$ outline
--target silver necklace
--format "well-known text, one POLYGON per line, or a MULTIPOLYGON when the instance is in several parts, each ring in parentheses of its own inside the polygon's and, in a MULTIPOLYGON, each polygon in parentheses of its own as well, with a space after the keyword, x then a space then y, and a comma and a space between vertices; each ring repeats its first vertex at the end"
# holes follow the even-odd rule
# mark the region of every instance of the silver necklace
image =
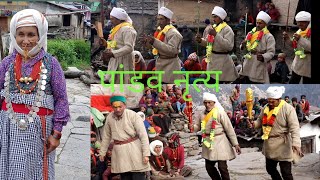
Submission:
POLYGON ((29 108, 30 110, 26 118, 22 119, 18 119, 13 109, 12 104, 10 97, 10 74, 9 69, 5 74, 5 84, 4 82, 5 90, 5 101, 9 119, 14 123, 17 123, 20 130, 26 130, 29 122, 29 123, 34 122, 34 118, 36 117, 40 107, 41 107, 41 102, 43 101, 45 93, 44 91, 46 88, 47 70, 41 61, 41 66, 40 77, 37 85, 37 89, 35 99, 32 106, 29 108))

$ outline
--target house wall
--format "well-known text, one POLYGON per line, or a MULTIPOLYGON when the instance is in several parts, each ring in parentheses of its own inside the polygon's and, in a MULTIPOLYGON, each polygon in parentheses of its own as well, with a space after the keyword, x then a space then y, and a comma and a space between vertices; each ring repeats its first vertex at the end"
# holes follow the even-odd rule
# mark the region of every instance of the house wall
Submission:
POLYGON ((178 26, 184 26, 182 25, 187 24, 190 26, 196 26, 198 25, 198 21, 200 18, 200 21, 201 26, 205 26, 205 24, 201 22, 202 22, 207 18, 212 19, 212 15, 211 14, 214 7, 215 6, 225 7, 224 6, 224 1, 222 0, 218 0, 207 2, 209 1, 203 1, 199 3, 195 0, 169 0, 171 1, 165 0, 166 1, 160 0, 160 4, 162 3, 164 6, 168 8, 174 12, 173 18, 178 26))
POLYGON ((304 125, 300 128, 300 136, 301 138, 304 137, 315 135, 315 149, 316 153, 320 154, 320 127, 317 125, 313 125, 309 123, 304 125))
MULTIPOLYGON (((62 13, 70 12, 70 11, 63 9, 47 3, 45 2, 32 2, 34 3, 30 3, 29 8, 32 8, 37 10, 45 14, 49 14, 62 13)), ((46 16, 48 23, 49 28, 52 27, 60 27, 64 24, 63 23, 62 15, 53 15, 55 16, 49 15, 51 16, 46 16)))
POLYGON ((289 8, 289 16, 288 23, 289 25, 293 25, 295 14, 297 8, 298 2, 300 0, 292 0, 286 1, 282 0, 273 0, 272 2, 274 3, 276 8, 279 10, 280 14, 279 23, 284 24, 286 24, 288 15, 288 6, 289 8), (290 8, 289 5, 289 1, 290 1, 290 8))

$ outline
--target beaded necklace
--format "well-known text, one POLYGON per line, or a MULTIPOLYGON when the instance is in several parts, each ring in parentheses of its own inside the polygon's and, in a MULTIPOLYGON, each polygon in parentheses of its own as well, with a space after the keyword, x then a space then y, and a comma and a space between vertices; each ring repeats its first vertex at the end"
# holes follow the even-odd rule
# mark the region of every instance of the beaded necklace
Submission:
MULTIPOLYGON (((35 101, 34 101, 32 106, 29 108, 30 110, 26 118, 20 119, 18 119, 13 109, 13 108, 10 96, 10 74, 9 70, 5 73, 5 77, 4 90, 5 94, 4 94, 9 120, 10 118, 13 123, 17 123, 20 130, 26 130, 29 122, 29 123, 34 122, 34 118, 36 117, 40 107, 41 107, 41 102, 43 101, 45 94, 44 90, 45 90, 47 82, 46 83, 47 75, 47 70, 43 64, 42 63, 42 59, 40 62, 41 66, 41 70, 39 76, 40 80, 35 82, 35 87, 34 85, 33 90, 38 84, 38 87, 35 94, 35 101)), ((25 90, 24 91, 32 92, 30 91, 32 90, 29 89, 25 90)), ((21 92, 21 89, 19 89, 21 93, 24 94, 26 93, 21 92)))

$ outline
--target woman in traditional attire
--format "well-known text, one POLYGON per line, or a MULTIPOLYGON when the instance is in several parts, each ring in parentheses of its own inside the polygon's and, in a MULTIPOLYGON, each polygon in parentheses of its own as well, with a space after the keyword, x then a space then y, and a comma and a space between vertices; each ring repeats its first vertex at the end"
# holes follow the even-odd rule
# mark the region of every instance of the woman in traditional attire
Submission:
POLYGON ((66 88, 66 84, 63 71, 57 59, 46 52, 47 48, 47 39, 48 23, 45 17, 38 11, 31 9, 26 9, 20 11, 13 16, 10 23, 10 35, 11 41, 9 55, 3 59, 0 65, 0 139, 0 179, 39 179, 50 180, 54 179, 55 174, 54 169, 55 150, 60 144, 61 133, 63 126, 65 126, 70 118, 66 88))
POLYGON ((151 179, 157 180, 160 179, 183 179, 183 177, 179 175, 179 173, 175 171, 171 163, 168 158, 168 156, 164 153, 163 152, 163 143, 159 140, 155 140, 150 143, 150 150, 151 154, 150 161, 152 175, 151 179))
POLYGON ((184 146, 180 144, 180 138, 178 133, 172 133, 168 138, 168 142, 169 146, 164 149, 164 153, 168 156, 168 158, 172 164, 174 169, 181 175, 185 177, 186 177, 192 174, 192 168, 184 164, 184 146))

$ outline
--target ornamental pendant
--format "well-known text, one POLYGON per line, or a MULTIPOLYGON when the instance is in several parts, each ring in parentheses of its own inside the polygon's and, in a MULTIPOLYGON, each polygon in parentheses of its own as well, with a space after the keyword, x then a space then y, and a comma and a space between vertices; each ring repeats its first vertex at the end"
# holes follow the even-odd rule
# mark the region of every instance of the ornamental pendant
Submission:
POLYGON ((20 130, 26 130, 27 128, 27 123, 25 119, 20 119, 18 122, 18 126, 20 130))

